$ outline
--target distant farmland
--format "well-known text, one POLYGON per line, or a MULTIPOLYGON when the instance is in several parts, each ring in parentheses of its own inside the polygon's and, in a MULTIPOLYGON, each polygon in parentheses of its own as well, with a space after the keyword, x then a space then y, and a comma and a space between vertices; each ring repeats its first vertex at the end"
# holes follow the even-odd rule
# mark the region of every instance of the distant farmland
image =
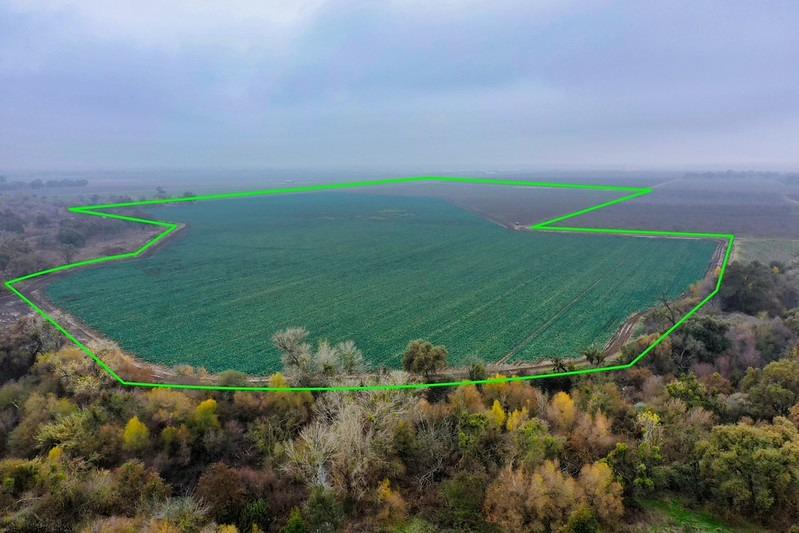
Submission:
POLYGON ((280 368, 279 356, 269 341, 275 331, 292 326, 306 326, 314 339, 355 340, 374 366, 400 367, 402 349, 411 339, 426 338, 450 348, 450 366, 478 359, 489 362, 505 359, 530 361, 555 356, 572 357, 592 343, 605 343, 631 313, 653 306, 661 296, 676 297, 704 275, 716 245, 708 240, 663 239, 513 232, 439 199, 328 192, 180 205, 144 209, 148 217, 186 223, 188 227, 150 257, 76 271, 52 282, 46 294, 57 305, 146 361, 168 365, 189 364, 215 371, 234 369, 251 373, 268 373, 280 368))

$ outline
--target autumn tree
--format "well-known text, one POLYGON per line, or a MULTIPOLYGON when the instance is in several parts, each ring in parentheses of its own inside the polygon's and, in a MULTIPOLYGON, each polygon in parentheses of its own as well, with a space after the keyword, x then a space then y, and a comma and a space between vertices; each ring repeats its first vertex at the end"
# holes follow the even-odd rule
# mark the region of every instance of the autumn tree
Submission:
POLYGON ((520 381, 507 381, 507 376, 499 374, 490 377, 490 381, 482 386, 483 397, 487 406, 492 406, 494 401, 497 400, 501 403, 503 407, 510 411, 526 408, 530 412, 535 412, 544 400, 540 391, 526 382, 520 381))
POLYGON ((170 488, 155 470, 147 467, 138 460, 125 462, 112 472, 114 498, 111 503, 123 513, 134 515, 137 508, 145 505, 155 500, 164 500, 170 493, 170 488))
POLYGON ((191 422, 193 427, 201 434, 214 429, 218 429, 220 425, 217 413, 217 402, 212 398, 208 398, 197 405, 192 416, 191 422))
POLYGON ((406 519, 408 514, 407 507, 407 503, 398 490, 394 489, 388 479, 384 479, 378 486, 377 491, 376 498, 380 508, 377 518, 383 523, 389 525, 396 524, 406 519))
POLYGON ((139 452, 146 448, 149 444, 150 432, 146 425, 139 420, 138 416, 133 416, 128 422, 125 427, 123 435, 123 441, 125 449, 132 452, 139 452))
POLYGON ((499 428, 503 428, 507 419, 507 414, 501 404, 498 400, 494 400, 491 409, 488 413, 488 417, 491 422, 499 428))
POLYGON ((622 493, 623 489, 621 484, 615 480, 612 470, 606 462, 596 462, 583 465, 579 477, 579 483, 585 496, 587 504, 593 511, 600 523, 607 525, 612 525, 618 523, 624 513, 622 493))
POLYGON ((140 397, 144 405, 144 410, 150 419, 158 425, 176 425, 187 421, 191 416, 194 407, 191 400, 184 391, 157 388, 148 391, 140 397))
POLYGON ((575 456, 579 458, 582 463, 588 463, 605 456, 615 444, 616 440, 611 431, 611 421, 599 410, 594 416, 584 412, 579 413, 568 440, 570 448, 575 456))
POLYGON ((557 429, 564 432, 569 430, 574 423, 576 416, 576 409, 573 398, 567 392, 559 391, 551 399, 547 411, 547 416, 557 429))
POLYGON ((248 496, 244 485, 244 481, 237 470, 218 462, 205 470, 199 480, 197 486, 197 495, 208 507, 213 516, 221 523, 232 523, 238 521, 248 501, 248 496))
POLYGON ((488 520, 509 531, 528 531, 539 532, 596 530, 598 525, 614 527, 623 514, 622 486, 614 479, 612 471, 604 462, 584 465, 577 480, 563 471, 557 461, 546 461, 530 472, 505 468, 488 488, 484 505, 488 520))
POLYGON ((520 469, 505 468, 500 472, 495 481, 490 484, 486 493, 484 508, 487 520, 496 524, 508 531, 524 531, 541 532, 564 530, 571 513, 578 509, 585 499, 582 490, 574 478, 562 472, 557 462, 545 461, 530 474, 520 469))

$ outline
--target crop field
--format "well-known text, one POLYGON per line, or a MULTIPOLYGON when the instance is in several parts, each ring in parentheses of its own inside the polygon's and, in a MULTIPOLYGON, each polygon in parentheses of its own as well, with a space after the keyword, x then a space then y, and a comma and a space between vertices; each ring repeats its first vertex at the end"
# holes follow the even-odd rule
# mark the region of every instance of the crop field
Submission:
POLYGON ((787 264, 788 263, 799 260, 799 240, 769 239, 741 239, 736 247, 734 255, 736 261, 746 262, 757 261, 767 264, 773 261, 779 261, 787 264))
POLYGON ((502 359, 531 361, 554 356, 573 357, 590 344, 606 342, 630 314, 656 304, 660 296, 676 297, 705 274, 716 245, 710 240, 664 239, 511 231, 437 198, 321 192, 143 208, 147 217, 184 223, 188 226, 151 256, 87 269, 78 269, 55 280, 46 288, 49 300, 146 361, 168 365, 189 364, 217 371, 231 369, 258 374, 280 369, 280 357, 269 340, 274 332, 292 326, 307 327, 313 340, 355 340, 373 367, 400 367, 402 350, 410 340, 422 337, 449 347, 451 367, 477 359, 490 362, 502 359))

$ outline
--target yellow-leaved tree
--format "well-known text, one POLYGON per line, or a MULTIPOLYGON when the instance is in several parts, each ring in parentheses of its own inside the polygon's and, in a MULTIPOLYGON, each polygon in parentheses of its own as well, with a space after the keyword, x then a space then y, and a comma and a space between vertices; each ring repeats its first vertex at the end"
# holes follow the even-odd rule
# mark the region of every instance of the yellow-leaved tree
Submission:
POLYGON ((489 420, 493 422, 500 429, 504 427, 507 415, 500 402, 495 399, 493 403, 492 407, 488 415, 489 420))
POLYGON ((509 415, 506 423, 506 427, 507 431, 512 432, 517 430, 529 417, 527 407, 522 407, 524 408, 513 410, 509 415))
POLYGON ((123 432, 123 444, 125 449, 132 452, 140 451, 146 448, 149 444, 150 432, 146 425, 140 421, 138 417, 134 415, 127 423, 123 432))
POLYGON ((216 400, 210 398, 201 402, 195 409, 192 422, 193 422, 195 428, 201 432, 201 433, 212 429, 218 429, 220 425, 216 412, 217 410, 217 404, 216 400))
POLYGON ((407 518, 407 503, 398 491, 392 489, 391 485, 388 479, 384 479, 379 485, 377 489, 377 500, 381 507, 378 513, 378 517, 380 521, 386 524, 394 524, 402 521, 407 518))
POLYGON ((576 416, 576 410, 574 401, 568 393, 562 391, 555 394, 551 400, 547 412, 549 420, 555 427, 561 431, 568 431, 574 423, 576 416))

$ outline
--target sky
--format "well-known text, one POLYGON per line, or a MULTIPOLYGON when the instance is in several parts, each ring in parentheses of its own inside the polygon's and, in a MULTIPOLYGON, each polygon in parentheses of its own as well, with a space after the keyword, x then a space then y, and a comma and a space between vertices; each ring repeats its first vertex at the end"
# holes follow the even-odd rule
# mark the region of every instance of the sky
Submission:
POLYGON ((348 167, 438 169, 442 168, 519 169, 738 169, 799 170, 799 1, 740 1, 400 0, 333 1, 319 0, 112 0, 5 0, 0 3, 0 170, 171 168, 348 167))

